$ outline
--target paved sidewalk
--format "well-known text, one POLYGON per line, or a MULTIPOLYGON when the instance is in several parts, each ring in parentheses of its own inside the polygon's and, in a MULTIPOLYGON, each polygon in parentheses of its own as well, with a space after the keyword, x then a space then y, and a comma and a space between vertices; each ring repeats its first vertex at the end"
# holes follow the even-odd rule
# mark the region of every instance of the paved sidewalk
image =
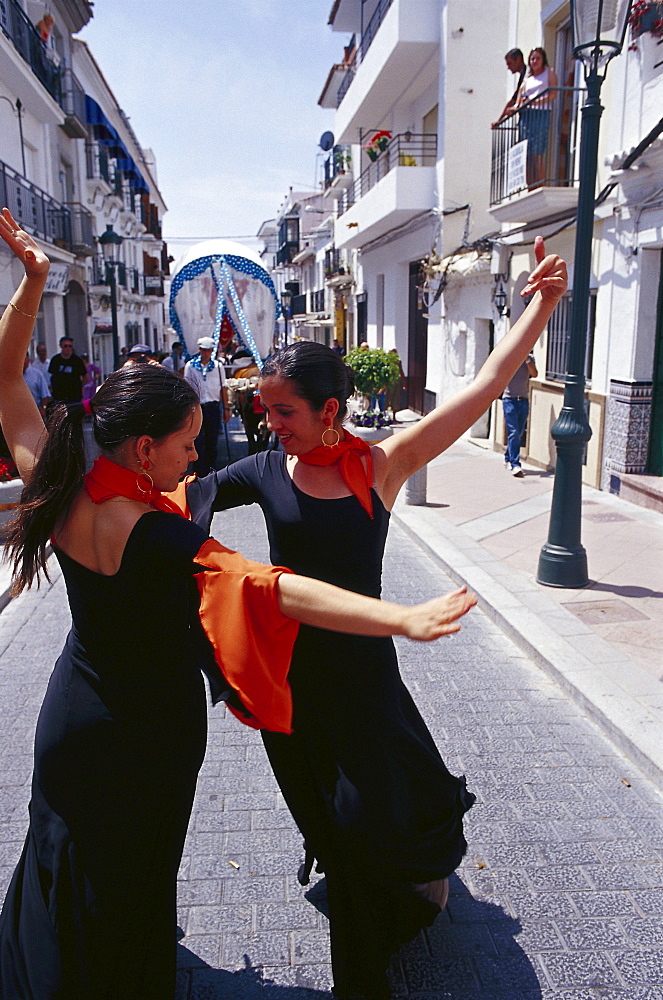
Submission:
POLYGON ((514 478, 504 469, 502 457, 474 442, 461 440, 428 467, 427 506, 407 506, 402 492, 394 511, 395 520, 421 542, 457 582, 463 582, 476 591, 485 611, 574 698, 577 703, 660 785, 663 778, 663 515, 585 486, 583 492, 583 542, 588 554, 590 587, 577 591, 540 586, 535 580, 541 545, 546 541, 553 482, 552 474, 524 464, 524 478, 514 478))
MULTIPOLYGON (((448 911, 397 956, 391 969, 395 999, 411 1000, 663 1000, 663 804, 660 793, 543 672, 477 608, 464 620, 461 632, 430 646, 398 641, 402 672, 452 772, 465 772, 478 801, 467 817, 468 853, 452 882, 448 911)), ((329 944, 322 879, 305 892, 295 880, 302 845, 272 776, 258 734, 226 715, 221 706, 210 710, 210 736, 179 879, 180 926, 178 1000, 330 1000, 329 944)), ((69 623, 63 580, 56 568, 53 586, 21 596, 0 614, 0 896, 4 891, 25 837, 33 731, 43 692, 69 623)), ((409 603, 450 589, 450 577, 393 524, 385 564, 385 597, 409 603)), ((265 531, 256 507, 216 516, 214 534, 254 558, 266 558, 265 531)))

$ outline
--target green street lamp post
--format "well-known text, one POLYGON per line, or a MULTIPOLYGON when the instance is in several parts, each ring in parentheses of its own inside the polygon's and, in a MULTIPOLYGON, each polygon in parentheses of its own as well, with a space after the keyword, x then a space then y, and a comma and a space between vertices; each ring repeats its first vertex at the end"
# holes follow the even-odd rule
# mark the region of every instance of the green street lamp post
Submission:
POLYGON ((571 0, 571 13, 574 56, 583 62, 588 97, 582 111, 580 147, 579 186, 570 331, 563 407, 550 432, 556 444, 557 456, 548 539, 541 549, 536 582, 549 586, 580 589, 589 583, 586 552, 581 543, 581 503, 583 454, 591 433, 584 402, 585 370, 599 129, 602 110, 600 92, 609 60, 621 52, 633 0, 571 0))
POLYGON ((98 241, 101 246, 106 268, 106 284, 110 284, 111 314, 114 367, 115 371, 120 365, 120 350, 117 317, 117 300, 115 268, 121 263, 115 255, 124 239, 113 230, 112 224, 107 224, 107 228, 98 241))

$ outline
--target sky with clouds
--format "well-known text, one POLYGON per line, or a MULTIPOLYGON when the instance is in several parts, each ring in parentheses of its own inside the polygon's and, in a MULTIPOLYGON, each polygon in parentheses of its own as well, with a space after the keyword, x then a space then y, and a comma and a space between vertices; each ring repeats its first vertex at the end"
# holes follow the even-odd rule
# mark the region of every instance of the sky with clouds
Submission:
POLYGON ((331 31, 327 23, 333 0, 125 0, 96 0, 93 19, 81 32, 142 145, 153 149, 156 156, 159 187, 169 209, 164 220, 164 236, 174 257, 184 252, 195 238, 252 236, 265 219, 273 218, 290 185, 299 190, 311 189, 321 177, 323 155, 317 145, 322 132, 333 128, 333 112, 316 105, 331 64, 340 61, 349 36, 331 31))

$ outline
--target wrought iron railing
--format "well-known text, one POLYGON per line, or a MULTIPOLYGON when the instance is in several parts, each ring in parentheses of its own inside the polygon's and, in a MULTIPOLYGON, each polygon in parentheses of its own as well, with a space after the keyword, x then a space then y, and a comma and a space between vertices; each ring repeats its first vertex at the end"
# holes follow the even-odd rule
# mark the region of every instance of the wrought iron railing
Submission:
POLYGON ((114 184, 114 165, 105 148, 97 143, 86 143, 86 166, 88 179, 102 179, 111 186, 114 184))
POLYGON ((67 203, 67 208, 70 214, 71 224, 71 248, 78 256, 89 256, 95 252, 95 240, 92 215, 81 203, 67 203))
POLYGON ((114 268, 117 285, 127 288, 127 268, 124 262, 117 262, 114 265, 107 265, 102 256, 94 256, 90 262, 90 274, 91 284, 96 285, 109 285, 109 276, 108 271, 111 266, 114 268))
POLYGON ((363 197, 392 170, 399 166, 408 167, 435 166, 437 157, 437 134, 415 134, 407 132, 395 136, 389 141, 385 149, 377 153, 376 157, 350 186, 339 201, 338 211, 340 216, 359 199, 363 197))
POLYGON ((18 223, 30 233, 65 249, 71 249, 71 219, 69 211, 65 206, 22 176, 0 160, 0 202, 8 207, 18 223))
POLYGON ((311 312, 317 313, 318 312, 323 312, 325 308, 325 289, 318 289, 310 293, 311 299, 311 312))
POLYGON ((375 37, 393 0, 380 0, 367 26, 363 31, 359 44, 349 61, 337 93, 336 106, 339 107, 353 80, 358 66, 363 60, 375 37))
POLYGON ((25 61, 29 64, 40 81, 55 100, 61 103, 61 73, 59 67, 49 60, 46 46, 37 30, 16 0, 0 0, 0 27, 4 33, 12 42, 25 61))
POLYGON ((325 251, 324 264, 325 277, 331 277, 337 274, 341 273, 342 263, 341 252, 335 248, 331 248, 325 251))
MULTIPOLYGON (((571 330, 572 293, 568 293, 563 296, 548 323, 547 349, 546 356, 546 378, 555 381, 565 381, 568 368, 568 354, 571 330)), ((587 339, 586 343, 584 372, 585 378, 590 383, 592 376, 594 339, 596 316, 596 290, 591 290, 588 306, 587 339)))
POLYGON ((324 168, 324 183, 325 189, 328 188, 337 176, 351 173, 352 162, 350 148, 351 147, 343 145, 336 145, 333 149, 325 161, 324 168))
POLYGON ((65 68, 62 74, 61 93, 62 98, 61 105, 66 115, 76 117, 86 132, 86 124, 87 120, 86 111, 85 94, 84 89, 71 69, 65 68))
POLYGON ((495 204, 510 196, 529 189, 541 187, 573 187, 578 185, 577 157, 580 135, 580 112, 586 91, 580 88, 560 87, 547 89, 542 95, 506 116, 492 131, 491 184, 490 203, 495 204))
POLYGON ((292 316, 297 315, 302 315, 306 313, 306 301, 307 297, 305 292, 304 294, 297 295, 292 297, 290 311, 292 316))

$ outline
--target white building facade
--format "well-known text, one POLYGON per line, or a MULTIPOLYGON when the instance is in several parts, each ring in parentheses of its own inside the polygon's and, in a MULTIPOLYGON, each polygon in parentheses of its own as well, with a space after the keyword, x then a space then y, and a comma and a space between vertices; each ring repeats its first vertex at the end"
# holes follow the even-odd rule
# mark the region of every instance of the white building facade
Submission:
MULTIPOLYGON (((163 277, 169 265, 161 234, 161 220, 166 208, 158 189, 153 155, 142 149, 85 43, 73 37, 92 17, 92 2, 85 0, 0 0, 0 202, 8 206, 19 223, 40 241, 52 264, 31 347, 43 340, 51 357, 58 351, 61 336, 72 336, 77 354, 88 353, 107 375, 113 368, 110 297, 97 240, 110 224, 123 237, 118 268, 117 320, 120 346, 145 341, 155 350, 164 348, 163 277)), ((5 306, 21 277, 21 267, 4 246, 0 247, 0 308, 5 306)))
MULTIPOLYGON (((569 260, 572 286, 584 80, 571 51, 570 8, 566 0, 335 0, 328 20, 332 29, 352 37, 328 75, 319 104, 335 109, 335 150, 343 152, 344 170, 327 188, 336 205, 334 251, 355 255, 351 311, 365 310, 367 338, 373 346, 396 347, 408 377, 408 406, 423 414, 474 376, 490 351, 523 309, 520 291, 533 264, 532 243, 540 232, 548 248, 569 260), (524 144, 520 110, 490 128, 517 84, 503 63, 505 54, 517 46, 526 56, 535 45, 544 47, 559 84, 546 95, 547 123, 543 150, 524 144)), ((645 0, 621 55, 610 64, 601 96, 603 106, 595 218, 586 401, 592 433, 584 463, 584 481, 647 504, 657 492, 663 467, 663 376, 661 255, 663 226, 663 145, 660 114, 663 107, 663 3, 645 0)), ((534 350, 540 376, 531 383, 528 459, 544 468, 553 468, 556 457, 550 430, 562 406, 570 314, 570 293, 534 350)), ((488 438, 496 450, 505 444, 499 400, 469 433, 488 438)))

